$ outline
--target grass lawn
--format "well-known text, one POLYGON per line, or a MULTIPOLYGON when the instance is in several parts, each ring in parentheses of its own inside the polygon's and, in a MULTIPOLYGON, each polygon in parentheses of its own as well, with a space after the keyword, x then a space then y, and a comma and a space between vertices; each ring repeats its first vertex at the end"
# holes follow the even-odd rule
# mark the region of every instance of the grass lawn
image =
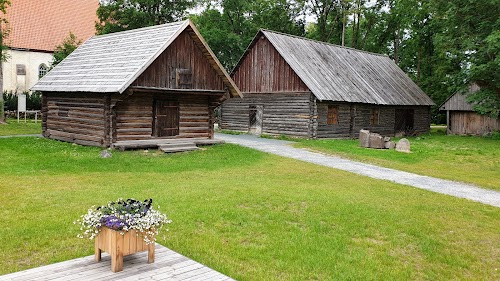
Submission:
POLYGON ((408 154, 397 152, 393 150, 383 150, 360 148, 358 140, 293 140, 298 142, 295 147, 307 148, 351 159, 423 175, 470 183, 489 189, 500 190, 500 140, 482 137, 445 135, 443 130, 433 130, 430 134, 409 138, 412 153, 408 154))
POLYGON ((35 134, 41 134, 41 119, 36 123, 32 120, 28 120, 24 124, 24 119, 20 120, 18 124, 17 119, 7 119, 6 122, 8 124, 0 124, 0 136, 12 135, 35 134))
POLYGON ((232 145, 213 146, 205 150, 181 154, 163 154, 139 151, 113 152, 113 158, 103 159, 98 157, 100 149, 35 138, 0 139, 0 215, 0 275, 11 272, 93 254, 93 241, 75 238, 80 230, 72 223, 91 206, 104 204, 119 197, 152 198, 173 221, 165 235, 160 235, 158 242, 195 260, 239 280, 500 280, 500 209, 485 205, 387 182, 367 178, 336 170, 283 158, 232 145))

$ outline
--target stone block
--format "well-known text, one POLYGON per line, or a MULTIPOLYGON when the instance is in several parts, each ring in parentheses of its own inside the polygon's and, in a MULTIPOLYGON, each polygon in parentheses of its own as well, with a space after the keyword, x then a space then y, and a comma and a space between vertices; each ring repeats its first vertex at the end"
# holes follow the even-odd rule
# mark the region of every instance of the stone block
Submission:
POLYGON ((396 143, 392 141, 389 141, 385 142, 385 148, 388 149, 394 149, 396 145, 396 143))
POLYGON ((359 134, 360 146, 363 147, 370 147, 370 132, 368 130, 364 130, 362 129, 359 134))
POLYGON ((404 138, 403 138, 397 142, 396 147, 396 151, 408 153, 410 153, 410 143, 408 139, 404 138))
POLYGON ((385 148, 385 144, 384 139, 381 135, 374 133, 370 133, 369 140, 369 144, 371 148, 383 149, 385 148))
POLYGON ((111 158, 112 156, 111 152, 107 150, 103 150, 100 154, 100 157, 103 158, 111 158))

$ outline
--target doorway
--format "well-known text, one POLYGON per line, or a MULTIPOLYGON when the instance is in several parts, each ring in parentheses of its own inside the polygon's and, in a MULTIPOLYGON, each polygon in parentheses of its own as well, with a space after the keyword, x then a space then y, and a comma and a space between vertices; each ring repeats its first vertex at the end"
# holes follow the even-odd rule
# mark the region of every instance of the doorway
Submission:
POLYGON ((154 105, 153 136, 158 137, 166 137, 175 136, 179 135, 179 102, 172 100, 155 100, 154 105))
POLYGON ((412 109, 396 109, 395 112, 395 135, 413 135, 414 133, 414 110, 412 109))
POLYGON ((250 105, 249 108, 249 133, 252 134, 257 135, 261 135, 262 133, 263 106, 261 105, 250 105))

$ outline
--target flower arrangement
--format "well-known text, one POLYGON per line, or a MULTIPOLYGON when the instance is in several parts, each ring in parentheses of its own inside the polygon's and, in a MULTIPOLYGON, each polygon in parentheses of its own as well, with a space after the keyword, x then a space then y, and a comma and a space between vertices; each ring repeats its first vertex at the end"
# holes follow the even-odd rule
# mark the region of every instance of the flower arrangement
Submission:
POLYGON ((123 235, 128 231, 134 229, 143 235, 144 241, 148 244, 154 243, 159 230, 165 225, 171 223, 171 220, 168 220, 166 215, 153 208, 152 203, 152 199, 148 199, 142 202, 132 198, 124 200, 120 198, 118 200, 109 202, 106 206, 92 207, 74 223, 80 225, 80 230, 84 232, 77 236, 81 238, 87 237, 92 240, 98 235, 102 227, 107 227, 113 230, 119 231, 123 235))

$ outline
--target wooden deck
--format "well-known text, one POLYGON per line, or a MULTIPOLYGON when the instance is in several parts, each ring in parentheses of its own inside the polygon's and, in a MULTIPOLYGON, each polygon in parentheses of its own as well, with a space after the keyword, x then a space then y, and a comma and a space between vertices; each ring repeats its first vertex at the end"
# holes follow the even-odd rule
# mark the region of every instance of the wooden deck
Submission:
POLYGON ((163 145, 182 144, 191 143, 197 145, 207 145, 220 144, 225 142, 221 140, 201 138, 176 138, 178 139, 172 138, 174 139, 156 139, 140 140, 118 141, 113 144, 113 148, 122 150, 131 149, 157 148, 163 145))
POLYGON ((111 272, 111 262, 109 254, 103 253, 101 262, 96 262, 93 255, 63 262, 0 276, 0 281, 15 280, 70 280, 74 281, 99 280, 143 280, 143 279, 156 280, 234 280, 216 271, 190 259, 163 246, 156 244, 156 253, 155 262, 151 264, 147 264, 147 252, 143 252, 124 257, 123 267, 123 271, 115 273, 111 272))

